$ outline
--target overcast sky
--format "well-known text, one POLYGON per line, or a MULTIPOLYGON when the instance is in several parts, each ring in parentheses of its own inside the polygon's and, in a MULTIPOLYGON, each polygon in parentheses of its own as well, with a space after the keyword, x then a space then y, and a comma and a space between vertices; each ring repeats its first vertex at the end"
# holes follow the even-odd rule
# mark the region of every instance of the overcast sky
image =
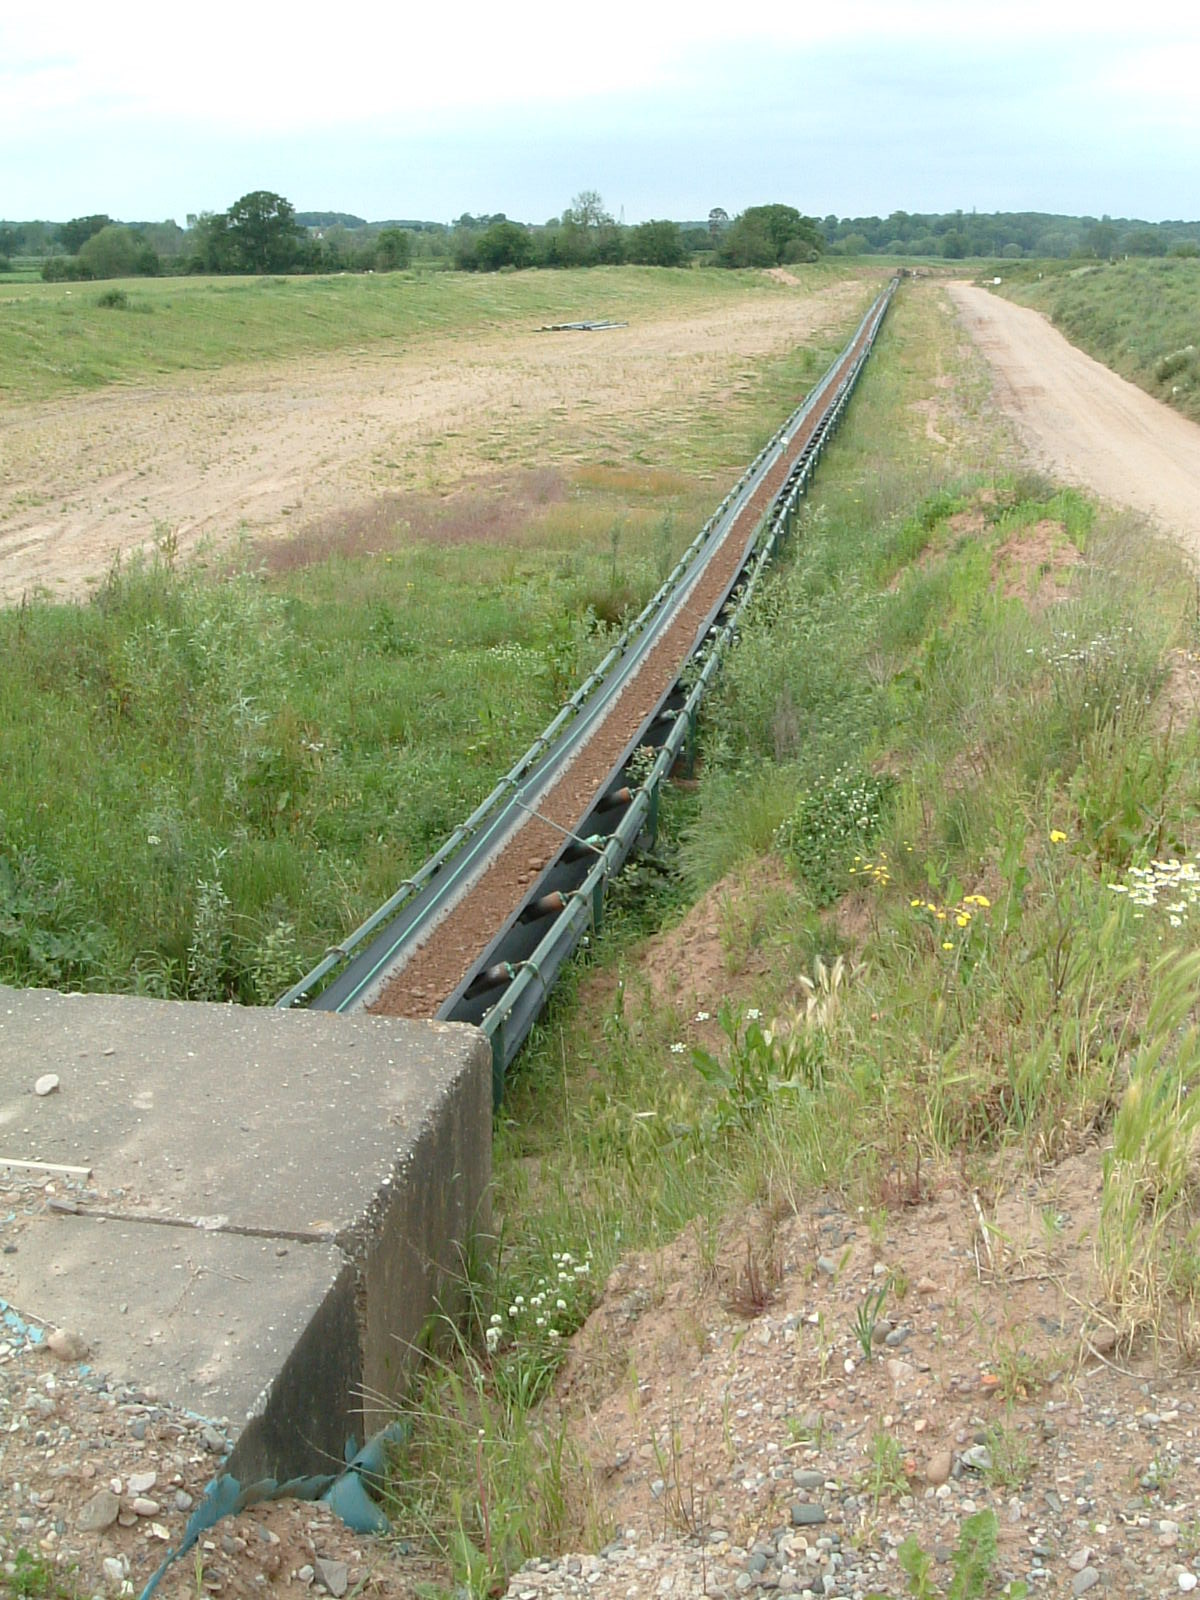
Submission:
POLYGON ((249 189, 276 190, 301 210, 336 209, 366 216, 450 220, 465 211, 503 211, 524 221, 546 221, 586 187, 629 223, 781 200, 817 216, 979 208, 1188 219, 1200 217, 1200 21, 1195 5, 1107 5, 1064 0, 839 1, 827 16, 802 0, 668 7, 655 0, 610 0, 602 9, 549 0, 366 3, 309 10, 221 0, 184 8, 131 0, 117 7, 64 0, 0 16, 0 217, 63 219, 101 211, 125 220, 158 220, 227 207, 249 189))

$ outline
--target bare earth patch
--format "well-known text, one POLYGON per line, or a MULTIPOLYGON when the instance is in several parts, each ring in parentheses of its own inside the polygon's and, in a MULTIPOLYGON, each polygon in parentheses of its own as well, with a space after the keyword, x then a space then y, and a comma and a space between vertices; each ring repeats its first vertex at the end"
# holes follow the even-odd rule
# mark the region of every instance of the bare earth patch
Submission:
POLYGON ((993 578, 1006 598, 1020 598, 1032 611, 1040 611, 1060 597, 1069 583, 1071 572, 1082 563, 1082 556, 1070 540, 1062 523, 1044 518, 1033 526, 1017 531, 998 548, 993 559, 993 578))
POLYGON ((424 339, 399 355, 364 352, 184 375, 152 387, 122 388, 48 404, 0 409, 0 603, 43 590, 63 598, 79 597, 119 554, 147 549, 167 533, 187 552, 206 540, 221 548, 241 531, 268 542, 329 518, 373 519, 392 495, 443 493, 469 477, 502 469, 630 460, 635 447, 650 455, 678 433, 678 420, 742 387, 747 361, 777 355, 843 319, 863 293, 859 282, 845 281, 808 295, 781 294, 685 316, 666 316, 594 337, 553 337, 510 328, 459 338, 424 339))
MULTIPOLYGON (((781 1592, 896 1595, 907 1590, 894 1554, 902 1537, 916 1535, 945 1585, 960 1524, 976 1510, 992 1508, 1000 1522, 997 1579, 1020 1578, 1050 1596, 1080 1594, 1078 1575, 1090 1567, 1108 1594, 1178 1594, 1196 1556, 1193 1464, 1200 1385, 1191 1371, 1164 1376, 1149 1357, 1130 1361, 1099 1312, 1093 1250, 1100 1190, 1100 1152, 1090 1147, 1034 1179, 989 1196, 947 1172, 924 1184, 918 1202, 869 1215, 826 1201, 776 1223, 759 1211, 732 1218, 717 1239, 695 1226, 660 1251, 631 1256, 613 1275, 573 1350, 559 1390, 581 1445, 595 1464, 595 1492, 618 1541, 587 1579, 592 1594, 781 1592), (659 1574, 687 1569, 695 1586, 658 1590, 659 1574)), ((561 1566, 519 1574, 509 1595, 574 1593, 561 1566)))
POLYGON ((730 875, 703 895, 676 927, 645 943, 636 954, 636 965, 624 993, 624 1007, 627 1017, 641 1010, 673 1009, 686 1016, 699 1011, 715 1014, 719 1001, 729 991, 735 970, 737 987, 745 993, 771 966, 757 936, 766 914, 765 904, 774 891, 789 881, 786 869, 778 859, 770 856, 730 875))

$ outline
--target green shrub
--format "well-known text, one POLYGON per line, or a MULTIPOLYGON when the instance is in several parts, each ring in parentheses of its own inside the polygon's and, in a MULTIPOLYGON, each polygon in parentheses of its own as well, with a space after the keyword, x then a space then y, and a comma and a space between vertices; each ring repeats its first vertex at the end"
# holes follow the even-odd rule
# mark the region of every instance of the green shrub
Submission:
POLYGON ((827 781, 820 779, 803 794, 795 810, 778 829, 775 844, 801 876, 815 905, 828 905, 845 891, 855 862, 879 832, 885 820, 889 802, 897 786, 895 778, 858 769, 838 768, 827 781))

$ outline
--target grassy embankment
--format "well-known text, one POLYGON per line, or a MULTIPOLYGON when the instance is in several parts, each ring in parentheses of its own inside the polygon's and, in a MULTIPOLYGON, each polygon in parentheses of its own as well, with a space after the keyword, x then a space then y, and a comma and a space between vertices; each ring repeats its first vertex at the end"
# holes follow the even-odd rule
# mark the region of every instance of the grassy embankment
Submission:
MULTIPOLYGON (((173 568, 168 547, 153 570, 119 569, 84 607, 36 603, 0 614, 0 982, 268 1002, 394 888, 494 784, 604 649, 620 616, 647 599, 732 480, 849 331, 850 320, 830 340, 754 366, 735 356, 704 385, 681 388, 653 444, 634 454, 637 412, 611 417, 596 460, 583 466, 568 422, 546 424, 546 458, 563 464, 441 501, 411 496, 397 525, 372 528, 371 554, 334 554, 296 566, 293 546, 253 552, 220 578, 173 568)), ((543 318, 638 309, 648 318, 796 293, 756 275, 623 270, 586 275, 528 274, 487 280, 454 276, 408 284, 401 278, 145 284, 154 318, 96 307, 97 290, 46 286, 0 309, 0 340, 23 321, 39 327, 58 364, 53 374, 35 339, 20 362, 15 345, 0 358, 9 386, 26 397, 84 373, 145 382, 154 364, 187 366, 402 338, 414 329, 453 362, 473 325, 521 331, 543 318), (153 351, 125 338, 147 320, 156 327, 153 351)), ((519 414, 490 418, 498 451, 515 460, 527 425, 519 414)))
MULTIPOLYGON (((533 272, 479 275, 411 273, 301 278, 200 278, 140 279, 98 284, 12 284, 0 279, 0 399, 34 401, 114 383, 149 383, 167 374, 320 354, 404 348, 419 340, 457 341, 498 329, 525 330, 545 322, 609 318, 617 320, 734 306, 753 295, 768 297, 780 288, 756 273, 599 267, 585 272, 533 272)), ((821 264, 804 269, 806 285, 826 284, 846 275, 846 267, 821 264)))
POLYGON ((721 881, 725 980, 698 1003, 726 1024, 722 1055, 688 1056, 696 999, 642 992, 637 952, 602 946, 584 999, 563 999, 522 1058, 497 1136, 497 1214, 505 1220, 495 1275, 478 1275, 475 1319, 453 1364, 433 1369, 414 1409, 414 1441, 398 1473, 399 1526, 427 1531, 475 1594, 527 1555, 604 1537, 567 1424, 546 1396, 564 1341, 623 1252, 667 1240, 692 1223, 703 1256, 747 1204, 765 1225, 829 1191, 878 1215, 948 1167, 984 1187, 1102 1141, 1104 1197, 1096 1251, 1104 1309, 1128 1344, 1150 1336, 1188 1356, 1200 1345, 1191 1157, 1198 1137, 1200 1044, 1190 1016, 1198 964, 1189 917, 1200 885, 1188 871, 1137 876, 1197 843, 1200 754, 1187 675, 1198 642, 1194 590, 1180 559, 1130 520, 1105 520, 1079 493, 1005 471, 1006 439, 987 430, 984 384, 929 287, 902 295, 844 429, 825 460, 803 536, 730 661, 708 723, 701 793, 668 807, 681 903, 721 881))
POLYGON ((1125 377, 1194 420, 1200 421, 1200 259, 1166 259, 1074 264, 1005 264, 997 269, 1006 279, 1001 291, 1046 313, 1067 338, 1125 377))

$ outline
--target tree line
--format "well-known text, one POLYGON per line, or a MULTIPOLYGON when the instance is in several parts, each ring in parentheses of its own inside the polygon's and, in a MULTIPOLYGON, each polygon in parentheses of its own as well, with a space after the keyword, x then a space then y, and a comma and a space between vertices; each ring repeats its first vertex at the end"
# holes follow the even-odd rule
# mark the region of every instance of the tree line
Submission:
POLYGON ((501 213, 461 216, 450 224, 416 220, 375 222, 344 212, 297 212, 285 197, 261 189, 243 196, 226 211, 189 215, 185 229, 172 222, 127 224, 100 213, 62 223, 0 223, 0 272, 15 258, 37 261, 46 279, 106 278, 173 273, 310 273, 401 270, 418 261, 472 272, 524 267, 559 268, 628 263, 673 267, 699 262, 726 267, 765 267, 813 261, 821 254, 850 255, 876 254, 941 259, 1200 255, 1200 222, 1161 222, 1038 213, 891 213, 887 216, 811 218, 783 203, 754 206, 731 218, 719 205, 698 222, 656 220, 628 226, 614 219, 595 190, 578 193, 563 213, 537 225, 516 221, 501 213))

